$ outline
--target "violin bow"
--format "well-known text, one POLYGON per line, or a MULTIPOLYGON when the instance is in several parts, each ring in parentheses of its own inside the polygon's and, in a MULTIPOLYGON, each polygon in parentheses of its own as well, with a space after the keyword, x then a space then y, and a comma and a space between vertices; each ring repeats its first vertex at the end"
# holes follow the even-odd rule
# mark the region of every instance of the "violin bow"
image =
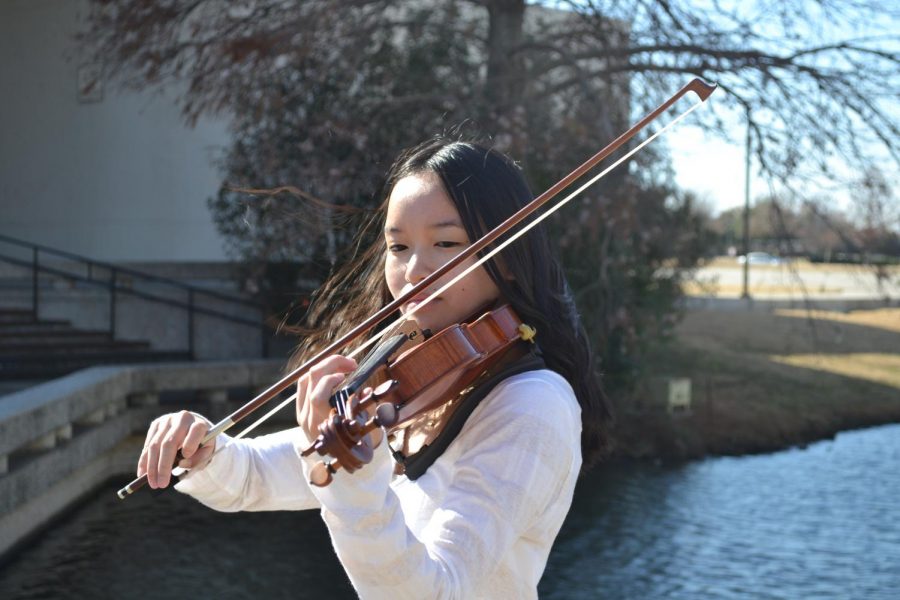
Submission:
MULTIPOLYGON (((515 235, 494 248, 477 262, 427 297, 403 318, 408 317, 498 252, 587 188, 700 106, 717 88, 717 84, 709 84, 696 77, 626 131, 555 184, 429 275, 409 290, 360 323, 248 402, 214 425, 202 440, 201 445, 206 444, 272 400, 325 358, 339 352, 378 325, 416 296, 427 289, 460 264, 493 243, 626 143, 683 97, 692 92, 701 100, 626 154, 567 197, 535 219, 515 235)), ((146 485, 148 479, 146 473, 118 491, 118 498, 123 499, 146 485)), ((243 436, 294 398, 290 397, 242 432, 243 436)), ((360 351, 378 338, 374 337, 356 351, 360 351)))

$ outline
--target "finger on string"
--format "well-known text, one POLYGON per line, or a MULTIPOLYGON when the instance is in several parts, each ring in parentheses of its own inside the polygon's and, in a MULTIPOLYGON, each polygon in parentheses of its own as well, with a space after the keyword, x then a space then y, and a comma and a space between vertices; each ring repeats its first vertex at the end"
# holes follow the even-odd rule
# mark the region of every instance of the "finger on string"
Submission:
POLYGON ((341 355, 333 355, 324 359, 312 367, 309 372, 311 383, 324 376, 336 373, 346 374, 355 369, 358 365, 354 359, 341 355))
POLYGON ((306 399, 306 404, 308 404, 306 426, 307 433, 314 434, 317 430, 319 424, 328 413, 330 406, 328 402, 334 388, 341 384, 344 378, 344 374, 336 373, 321 378, 306 399))
MULTIPOLYGON (((308 391, 309 371, 298 379, 297 394, 284 400, 268 412, 260 417, 250 425, 234 436, 234 439, 241 439, 257 428, 287 405, 295 402, 298 407, 295 411, 296 421, 301 424, 307 420, 306 405, 305 399, 308 391)), ((400 317, 391 323, 389 327, 375 334, 368 340, 348 354, 347 358, 353 359, 369 347, 385 338, 387 333, 392 332, 404 322, 404 317, 400 317)))
POLYGON ((313 390, 307 397, 307 402, 312 402, 313 406, 328 407, 328 400, 331 396, 335 388, 342 383, 345 377, 345 373, 335 373, 321 377, 316 384, 313 390))

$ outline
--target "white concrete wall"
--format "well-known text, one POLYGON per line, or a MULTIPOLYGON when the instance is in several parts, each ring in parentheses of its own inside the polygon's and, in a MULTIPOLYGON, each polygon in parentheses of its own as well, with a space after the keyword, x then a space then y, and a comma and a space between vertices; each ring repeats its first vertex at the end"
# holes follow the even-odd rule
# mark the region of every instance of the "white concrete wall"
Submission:
POLYGON ((81 0, 0 0, 0 233, 109 261, 212 261, 225 259, 222 242, 215 230, 205 200, 215 193, 222 179, 212 163, 230 139, 225 119, 201 121, 193 130, 186 126, 175 104, 173 94, 120 92, 104 81, 102 101, 91 103, 79 102, 76 81, 79 66, 74 39, 87 5, 81 0))

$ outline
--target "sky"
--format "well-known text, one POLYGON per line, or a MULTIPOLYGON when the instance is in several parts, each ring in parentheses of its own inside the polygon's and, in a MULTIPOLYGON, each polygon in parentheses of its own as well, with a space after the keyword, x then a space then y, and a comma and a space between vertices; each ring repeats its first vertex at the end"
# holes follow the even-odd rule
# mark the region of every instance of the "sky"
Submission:
MULTIPOLYGON (((732 117, 731 135, 726 140, 720 135, 714 135, 698 125, 697 113, 707 108, 702 105, 696 112, 666 134, 666 143, 669 148, 676 183, 680 188, 695 192, 705 203, 714 215, 731 208, 744 206, 746 173, 746 123, 738 117, 732 117)), ((830 179, 822 178, 817 182, 810 181, 805 184, 820 190, 834 203, 833 207, 845 212, 853 212, 851 192, 830 179)), ((751 156, 750 169, 750 202, 777 190, 769 180, 759 175, 755 157, 751 156)), ((896 192, 900 187, 900 173, 896 172, 893 161, 885 154, 878 164, 896 192)), ((833 173, 840 173, 842 177, 852 179, 857 175, 835 159, 828 159, 829 165, 833 173)), ((717 94, 713 94, 707 102, 715 102, 717 94)), ((896 102, 897 110, 900 111, 900 102, 896 102)), ((730 117, 723 115, 727 123, 730 117)), ((684 109, 690 106, 680 106, 684 109)))
MULTIPOLYGON (((693 191, 706 202, 715 214, 744 204, 746 171, 745 162, 746 128, 736 128, 731 140, 727 140, 707 134, 702 128, 687 121, 669 132, 667 142, 669 146, 676 182, 683 189, 693 191)), ((753 175, 754 169, 751 162, 751 176, 750 191, 751 203, 756 194, 764 194, 768 189, 767 184, 760 178, 753 175)), ((708 101, 715 102, 715 93, 708 101)))

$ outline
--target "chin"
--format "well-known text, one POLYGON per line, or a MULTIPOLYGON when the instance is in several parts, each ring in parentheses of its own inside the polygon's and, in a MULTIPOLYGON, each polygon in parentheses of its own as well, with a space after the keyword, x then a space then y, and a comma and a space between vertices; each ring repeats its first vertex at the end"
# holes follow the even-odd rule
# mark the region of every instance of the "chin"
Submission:
POLYGON ((432 334, 438 332, 446 327, 446 325, 439 323, 434 319, 426 316, 422 317, 417 314, 411 317, 412 320, 416 322, 418 329, 423 330, 429 330, 432 334))
POLYGON ((402 314, 406 318, 416 322, 421 329, 430 328, 435 331, 435 324, 443 321, 440 308, 434 305, 439 303, 441 299, 436 299, 418 311, 407 317, 410 311, 404 310, 402 314))

